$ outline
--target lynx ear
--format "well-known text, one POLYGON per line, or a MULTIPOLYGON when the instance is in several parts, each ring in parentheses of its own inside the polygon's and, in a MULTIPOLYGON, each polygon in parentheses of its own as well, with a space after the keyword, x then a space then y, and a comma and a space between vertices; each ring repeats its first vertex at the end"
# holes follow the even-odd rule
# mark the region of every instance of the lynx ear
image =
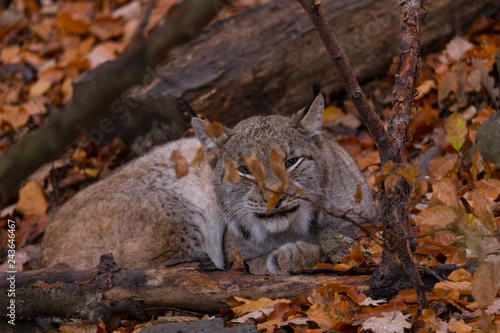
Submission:
MULTIPOLYGON (((309 107, 306 114, 302 118, 300 122, 301 126, 305 129, 306 132, 313 136, 321 134, 322 123, 324 111, 324 100, 323 96, 320 92, 309 107)), ((303 112, 307 110, 302 110, 298 112, 303 112)))

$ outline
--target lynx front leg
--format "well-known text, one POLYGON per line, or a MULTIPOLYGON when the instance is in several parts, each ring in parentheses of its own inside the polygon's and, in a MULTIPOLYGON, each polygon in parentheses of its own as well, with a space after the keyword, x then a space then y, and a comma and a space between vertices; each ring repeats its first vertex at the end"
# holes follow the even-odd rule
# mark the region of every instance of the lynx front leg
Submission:
POLYGON ((319 249, 318 245, 308 243, 300 241, 293 243, 286 243, 279 248, 266 255, 253 259, 247 262, 251 273, 261 275, 265 274, 278 275, 286 275, 290 272, 300 271, 312 267, 317 263, 319 254, 319 249))

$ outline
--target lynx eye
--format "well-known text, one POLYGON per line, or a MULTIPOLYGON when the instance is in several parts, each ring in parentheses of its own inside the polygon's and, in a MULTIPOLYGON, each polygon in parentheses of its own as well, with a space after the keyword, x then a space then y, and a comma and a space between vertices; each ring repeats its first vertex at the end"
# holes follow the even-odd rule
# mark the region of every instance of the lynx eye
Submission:
POLYGON ((240 166, 238 169, 238 171, 242 173, 243 174, 249 174, 251 173, 248 166, 240 166))
POLYGON ((289 168, 297 163, 298 159, 299 158, 295 157, 290 159, 289 159, 285 161, 285 167, 288 168, 289 168))

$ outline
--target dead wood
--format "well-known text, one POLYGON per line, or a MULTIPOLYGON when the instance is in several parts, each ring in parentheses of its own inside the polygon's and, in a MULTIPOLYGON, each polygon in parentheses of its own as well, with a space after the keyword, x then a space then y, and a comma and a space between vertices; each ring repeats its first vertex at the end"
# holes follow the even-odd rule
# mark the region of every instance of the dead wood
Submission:
MULTIPOLYGON (((218 13, 211 0, 187 0, 172 9, 167 16, 165 23, 159 26, 146 38, 136 38, 116 60, 104 64, 93 71, 93 81, 80 90, 75 92, 73 100, 61 112, 53 113, 46 124, 38 130, 25 136, 11 148, 0 157, 0 205, 5 204, 9 196, 16 191, 21 181, 32 173, 40 166, 56 157, 59 153, 76 139, 81 131, 95 125, 105 114, 115 100, 130 87, 141 82, 146 72, 146 68, 155 66, 166 58, 173 48, 182 44, 193 38, 206 24, 210 23, 218 13)), ((221 6, 231 1, 229 0, 219 1, 221 6)))
MULTIPOLYGON (((254 115, 276 113, 290 113, 308 104, 312 99, 311 80, 321 74, 322 91, 329 96, 343 93, 343 87, 329 57, 308 18, 295 0, 277 0, 207 26, 198 37, 178 50, 166 64, 150 70, 152 77, 157 71, 164 79, 156 78, 135 89, 115 103, 107 117, 113 125, 113 129, 108 131, 97 128, 92 134, 95 139, 111 139, 115 136, 119 136, 139 150, 179 137, 190 127, 188 114, 182 115, 183 109, 175 100, 183 96, 201 116, 228 124, 232 124, 254 115)), ((378 75, 384 75, 390 67, 393 57, 398 55, 399 18, 400 14, 396 1, 362 0, 358 1, 340 0, 336 1, 323 1, 321 5, 326 19, 332 28, 346 54, 354 73, 361 83, 378 75)), ((487 0, 470 1, 462 0, 443 0, 429 3, 426 8, 430 13, 423 22, 421 46, 423 50, 437 47, 448 38, 467 29, 475 18, 482 14, 487 15, 500 11, 500 3, 487 0)))
MULTIPOLYGON (((120 268, 114 261, 112 255, 102 255, 100 264, 93 269, 87 270, 74 270, 64 263, 41 269, 15 273, 15 298, 0 297, 0 316, 6 318, 9 299, 16 299, 16 318, 26 318, 56 316, 61 317, 84 318, 96 323, 100 317, 104 322, 108 321, 112 314, 127 314, 146 321, 152 311, 165 310, 171 308, 213 313, 227 307, 224 302, 228 297, 233 295, 254 299, 265 297, 273 299, 280 298, 292 299, 298 296, 307 294, 316 288, 322 287, 329 282, 336 282, 345 285, 354 285, 361 286, 367 282, 369 276, 350 276, 340 277, 323 274, 280 276, 262 276, 252 275, 247 272, 241 261, 228 271, 217 270, 205 271, 199 263, 184 263, 165 268, 128 270, 120 268)), ((9 274, 1 273, 0 278, 0 289, 7 292, 10 288, 9 274)))

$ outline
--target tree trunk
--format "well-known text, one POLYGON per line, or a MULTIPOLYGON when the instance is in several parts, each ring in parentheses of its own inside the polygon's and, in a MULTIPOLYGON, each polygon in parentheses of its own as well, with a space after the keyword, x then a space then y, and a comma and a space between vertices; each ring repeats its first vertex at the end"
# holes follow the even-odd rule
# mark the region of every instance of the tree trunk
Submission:
MULTIPOLYGON (((95 139, 109 139, 119 135, 140 151, 149 147, 181 136, 189 126, 189 118, 177 101, 180 96, 186 98, 199 114, 212 120, 217 120, 229 125, 253 115, 276 113, 290 113, 306 105, 312 99, 311 84, 313 77, 321 75, 323 91, 328 95, 342 94, 343 89, 329 58, 309 19, 295 0, 271 2, 210 25, 193 41, 177 50, 167 64, 157 68, 157 72, 163 79, 157 77, 142 86, 135 88, 113 105, 107 117, 114 125, 95 129, 88 134, 95 139)), ((351 1, 323 1, 322 8, 332 28, 339 40, 359 81, 363 82, 387 71, 397 51, 399 31, 399 11, 396 2, 369 0, 351 1)), ((464 0, 444 0, 432 2, 425 7, 429 12, 422 26, 422 51, 440 46, 443 41, 455 34, 464 31, 477 16, 491 14, 500 10, 500 3, 488 0, 479 0, 472 2, 464 0)), ((81 82, 90 82, 93 73, 89 73, 88 79, 82 78, 81 82)))
POLYGON ((9 316, 11 300, 15 300, 14 317, 20 319, 51 316, 89 319, 96 324, 100 317, 104 322, 108 321, 112 314, 127 314, 143 320, 148 320, 153 312, 174 308, 199 312, 218 312, 226 306, 224 302, 230 295, 255 299, 266 297, 271 299, 282 298, 293 298, 307 294, 314 289, 322 287, 329 282, 336 282, 345 285, 362 285, 368 282, 369 276, 353 276, 337 277, 324 274, 280 276, 260 276, 247 273, 240 256, 231 270, 227 271, 215 270, 204 270, 203 263, 186 263, 164 268, 127 270, 119 267, 111 255, 104 255, 96 268, 89 270, 76 270, 63 263, 46 268, 12 274, 0 273, 0 289, 6 292, 0 299, 0 315, 3 320, 10 320, 9 316), (7 298, 12 281, 15 285, 15 296, 7 298), (14 274, 15 280, 7 279, 14 274))

